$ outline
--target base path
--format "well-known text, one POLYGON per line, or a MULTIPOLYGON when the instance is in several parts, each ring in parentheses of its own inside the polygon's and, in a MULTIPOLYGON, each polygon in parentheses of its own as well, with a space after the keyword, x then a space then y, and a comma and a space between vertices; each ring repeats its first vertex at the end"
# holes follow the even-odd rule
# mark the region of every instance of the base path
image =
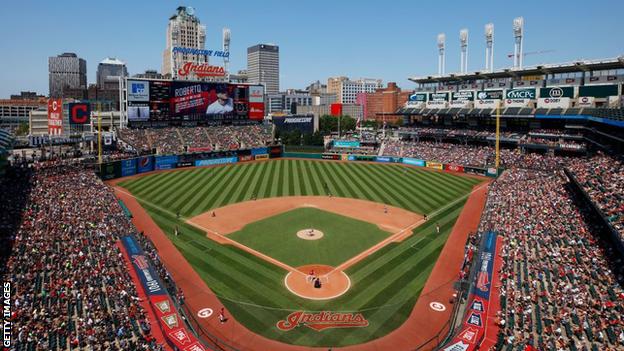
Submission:
MULTIPOLYGON (((433 350, 442 339, 445 332, 444 328, 449 319, 452 309, 449 302, 454 292, 453 283, 457 278, 463 257, 464 246, 469 233, 477 230, 480 217, 486 200, 487 187, 482 184, 477 186, 468 199, 409 317, 401 326, 384 336, 366 343, 333 349, 374 351, 381 350, 410 350, 423 346, 420 350, 433 350), (444 304, 447 308, 441 312, 433 310, 430 306, 433 301, 444 304)), ((133 196, 122 189, 115 188, 116 195, 122 199, 134 216, 132 220, 136 227, 144 232, 154 243, 164 264, 178 286, 185 294, 187 308, 193 313, 207 307, 217 311, 222 305, 220 301, 133 196)), ((326 347, 313 348, 288 344, 267 338, 252 332, 233 318, 229 318, 227 323, 221 325, 214 313, 210 318, 198 319, 199 326, 214 336, 227 340, 229 344, 240 350, 327 350, 326 347)), ((226 310, 227 317, 231 317, 230 313, 226 310)))
POLYGON ((325 196, 288 196, 284 197, 267 198, 236 203, 205 212, 197 216, 190 218, 187 222, 197 225, 211 231, 224 235, 238 231, 248 224, 288 211, 304 207, 310 207, 331 212, 347 217, 376 224, 383 230, 394 233, 422 219, 421 215, 407 210, 370 201, 357 199, 325 196))

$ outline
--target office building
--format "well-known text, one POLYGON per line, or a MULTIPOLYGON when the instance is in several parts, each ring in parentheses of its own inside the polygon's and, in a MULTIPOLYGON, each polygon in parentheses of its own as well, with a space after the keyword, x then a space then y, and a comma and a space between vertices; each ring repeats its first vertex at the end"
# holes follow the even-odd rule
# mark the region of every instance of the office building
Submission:
POLYGON ((331 93, 336 95, 338 103, 347 104, 355 104, 357 95, 359 93, 371 93, 382 87, 382 80, 378 79, 365 79, 351 80, 347 77, 341 76, 339 77, 330 77, 328 80, 327 89, 327 93, 331 93))
POLYGON ((409 98, 411 92, 407 91, 403 91, 397 86, 395 82, 389 82, 386 88, 381 88, 371 93, 360 93, 357 95, 356 102, 361 105, 362 104, 364 120, 376 120, 380 122, 386 121, 388 123, 392 123, 396 122, 398 116, 394 114, 397 109, 405 105, 409 98))
POLYGON ((207 55, 196 53, 192 53, 192 49, 201 50, 205 50, 206 27, 201 24, 192 7, 181 6, 176 9, 176 13, 169 18, 166 34, 166 47, 163 53, 163 58, 162 73, 166 78, 193 80, 199 79, 193 74, 179 75, 178 70, 182 68, 185 63, 200 64, 207 64, 209 60, 207 55), (182 52, 173 51, 177 47, 186 50, 182 52))
POLYGON ((128 75, 127 69, 125 63, 115 58, 106 58, 98 64, 98 67, 96 75, 97 83, 97 88, 103 90, 107 90, 112 89, 119 90, 119 79, 127 77, 128 75))
POLYGON ((277 45, 269 44, 258 44, 247 49, 247 72, 248 82, 254 84, 261 84, 265 86, 265 94, 270 95, 279 93, 279 48, 277 45))
POLYGON ((49 57, 49 95, 53 98, 82 98, 86 91, 87 87, 87 72, 86 61, 78 56, 74 53, 64 53, 54 57, 49 57))

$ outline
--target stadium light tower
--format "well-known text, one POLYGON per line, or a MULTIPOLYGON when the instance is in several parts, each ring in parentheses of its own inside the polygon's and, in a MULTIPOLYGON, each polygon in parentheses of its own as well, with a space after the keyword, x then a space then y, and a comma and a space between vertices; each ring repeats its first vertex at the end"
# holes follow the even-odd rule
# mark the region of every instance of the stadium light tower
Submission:
POLYGON ((445 41, 446 37, 444 33, 440 33, 437 37, 437 44, 439 52, 438 69, 438 75, 441 76, 445 74, 445 41))
POLYGON ((229 75, 230 77, 229 68, 229 57, 230 45, 231 33, 229 28, 223 28, 223 51, 228 54, 223 58, 224 62, 224 69, 227 75, 227 79, 229 82, 229 75))
POLYGON ((515 40, 514 47, 514 68, 522 68, 523 64, 523 35, 524 21, 523 17, 518 17, 513 20, 513 31, 515 40))
POLYGON ((488 72, 493 72, 494 68, 493 61, 493 52, 494 30, 494 26, 491 22, 485 25, 486 52, 485 61, 485 70, 488 72))
POLYGON ((460 72, 463 73, 467 73, 468 51, 467 53, 468 41, 468 30, 463 28, 460 32, 461 57, 460 58, 460 72))

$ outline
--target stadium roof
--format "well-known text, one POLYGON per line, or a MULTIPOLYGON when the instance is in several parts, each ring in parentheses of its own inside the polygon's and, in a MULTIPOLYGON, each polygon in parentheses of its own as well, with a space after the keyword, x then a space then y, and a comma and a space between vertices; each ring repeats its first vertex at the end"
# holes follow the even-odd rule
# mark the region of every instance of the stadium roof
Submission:
POLYGON ((453 73, 440 76, 435 75, 420 77, 411 77, 407 79, 420 84, 456 82, 467 81, 472 81, 481 79, 510 78, 533 75, 541 75, 557 73, 568 73, 584 71, 590 71, 624 69, 624 55, 614 58, 594 60, 580 60, 571 62, 556 64, 543 64, 527 67, 521 69, 513 68, 508 68, 499 70, 492 72, 482 72, 478 71, 467 73, 453 73))

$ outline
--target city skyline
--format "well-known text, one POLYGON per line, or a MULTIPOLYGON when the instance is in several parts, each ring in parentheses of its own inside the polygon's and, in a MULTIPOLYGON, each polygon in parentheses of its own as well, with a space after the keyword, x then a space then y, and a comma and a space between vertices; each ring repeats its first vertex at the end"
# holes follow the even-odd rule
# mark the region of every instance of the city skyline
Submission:
POLYGON ((624 38, 616 35, 620 27, 618 16, 624 9, 624 4, 616 1, 597 1, 592 4, 597 11, 588 11, 576 1, 557 1, 546 3, 527 1, 527 8, 540 8, 532 13, 520 7, 511 14, 491 0, 468 5, 397 2, 385 6, 383 16, 378 15, 380 8, 373 3, 363 3, 354 8, 348 4, 321 2, 314 7, 304 4, 281 6, 279 0, 260 4, 237 2, 228 7, 216 7, 200 1, 181 3, 158 1, 147 7, 143 4, 112 2, 85 5, 74 0, 52 3, 4 3, 3 12, 23 15, 11 16, 0 22, 0 32, 7 33, 18 27, 46 29, 25 31, 18 37, 7 37, 0 78, 5 83, 0 90, 0 97, 7 97, 20 91, 32 91, 48 95, 47 58, 71 51, 87 61, 87 82, 94 84, 97 65, 105 57, 115 57, 127 63, 129 73, 133 75, 149 69, 160 70, 167 21, 178 5, 193 6, 197 15, 206 28, 206 49, 221 49, 221 28, 231 28, 230 72, 246 69, 246 49, 260 43, 274 43, 280 46, 280 84, 282 88, 302 88, 314 81, 342 75, 356 79, 362 77, 382 78, 384 82, 396 81, 401 88, 411 89, 415 86, 406 77, 430 75, 437 73, 436 34, 444 32, 447 38, 446 73, 459 71, 459 29, 466 28, 470 31, 468 71, 481 70, 485 64, 483 28, 486 23, 495 23, 494 69, 511 66, 512 62, 506 55, 514 50, 511 22, 514 17, 523 15, 526 25, 525 52, 548 51, 542 54, 525 56, 525 65, 611 57, 624 54, 624 38), (76 17, 87 16, 97 12, 100 22, 87 19, 88 25, 76 29, 76 17), (88 10, 83 13, 67 10, 81 8, 88 10), (560 15, 550 16, 556 8, 560 15), (270 7, 276 11, 260 11, 270 7), (110 20, 121 25, 112 26, 110 20), (610 40, 595 40, 605 37, 610 40))

